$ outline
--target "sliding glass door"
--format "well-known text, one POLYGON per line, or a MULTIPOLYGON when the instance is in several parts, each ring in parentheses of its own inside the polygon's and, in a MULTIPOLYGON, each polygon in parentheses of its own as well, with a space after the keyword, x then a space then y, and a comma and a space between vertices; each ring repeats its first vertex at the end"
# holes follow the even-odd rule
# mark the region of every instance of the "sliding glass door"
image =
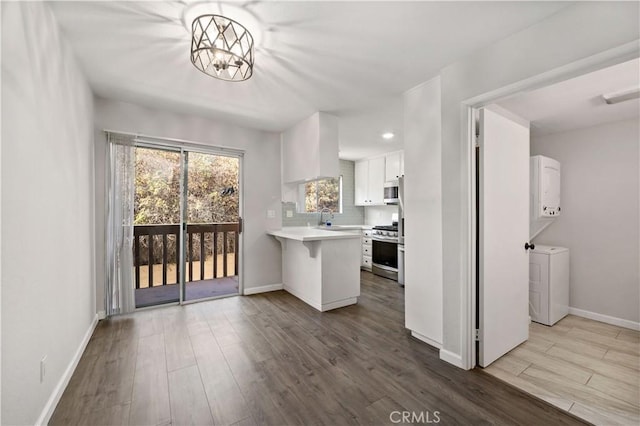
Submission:
POLYGON ((135 159, 134 163, 133 256, 133 281, 136 308, 140 308, 175 302, 185 302, 239 294, 240 234, 241 213, 240 192, 240 157, 168 146, 160 148, 146 144, 136 144, 133 148, 135 159))
POLYGON ((186 226, 186 267, 185 271, 184 300, 188 301, 239 294, 239 267, 240 199, 239 186, 240 158, 207 153, 190 151, 185 153, 186 187, 185 210, 186 226))
POLYGON ((161 149, 137 146, 134 148, 135 158, 135 183, 133 249, 135 295, 135 307, 139 308, 180 301, 180 291, 181 273, 180 269, 181 245, 181 222, 183 154, 179 149, 161 149))

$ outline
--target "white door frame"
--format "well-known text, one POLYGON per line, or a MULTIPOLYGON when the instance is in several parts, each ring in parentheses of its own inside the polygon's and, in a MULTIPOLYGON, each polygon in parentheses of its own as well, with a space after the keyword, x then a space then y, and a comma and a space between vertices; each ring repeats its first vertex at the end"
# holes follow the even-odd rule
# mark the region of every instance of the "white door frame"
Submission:
POLYGON ((468 232, 466 236, 467 266, 467 276, 463 284, 461 307, 461 346, 462 368, 473 369, 476 365, 475 330, 476 304, 476 222, 476 167, 475 134, 476 130, 475 115, 477 110, 500 100, 519 93, 533 90, 544 87, 639 57, 639 51, 640 39, 623 45, 509 85, 466 100, 461 103, 461 108, 465 113, 461 125, 462 144, 467 147, 469 154, 465 162, 468 179, 466 189, 467 208, 466 215, 468 232))

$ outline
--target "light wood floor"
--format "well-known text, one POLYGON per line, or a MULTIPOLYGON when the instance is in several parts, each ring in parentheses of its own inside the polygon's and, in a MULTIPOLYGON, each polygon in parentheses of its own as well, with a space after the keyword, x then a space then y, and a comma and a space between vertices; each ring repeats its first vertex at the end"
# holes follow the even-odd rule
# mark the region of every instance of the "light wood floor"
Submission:
POLYGON ((435 420, 436 412, 441 424, 562 425, 584 424, 578 419, 479 370, 465 371, 441 361, 436 350, 412 338, 404 327, 404 291, 394 282, 362 272, 362 294, 357 305, 320 313, 284 291, 210 301, 191 305, 155 309, 100 322, 51 420, 54 425, 112 425, 257 424, 280 425, 368 425, 391 424, 389 416, 394 411, 411 411, 421 416, 422 423, 435 420))
POLYGON ((485 371, 513 385, 597 425, 640 425, 640 332, 570 315, 550 327, 535 323, 530 324, 530 339, 489 366, 485 371))

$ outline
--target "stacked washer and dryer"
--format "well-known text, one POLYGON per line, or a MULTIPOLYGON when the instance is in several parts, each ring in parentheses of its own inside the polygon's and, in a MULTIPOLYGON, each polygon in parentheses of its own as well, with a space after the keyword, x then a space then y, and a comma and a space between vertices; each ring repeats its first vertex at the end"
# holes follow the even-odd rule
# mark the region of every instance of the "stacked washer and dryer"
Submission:
MULTIPOLYGON (((569 248, 535 244, 530 253, 529 282, 529 308, 531 320, 540 323, 551 326, 568 314, 569 306, 569 259, 570 255, 569 248)), ((561 214, 560 199, 560 163, 550 158, 542 156, 533 156, 530 160, 531 217, 530 228, 530 241, 534 238, 548 226, 561 214)))

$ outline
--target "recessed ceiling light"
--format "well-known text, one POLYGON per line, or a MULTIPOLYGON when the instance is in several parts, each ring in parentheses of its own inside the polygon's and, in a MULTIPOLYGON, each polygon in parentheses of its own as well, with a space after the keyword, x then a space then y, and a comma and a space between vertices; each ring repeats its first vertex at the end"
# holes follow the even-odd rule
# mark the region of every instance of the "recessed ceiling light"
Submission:
POLYGON ((394 136, 395 135, 391 132, 385 132, 387 133, 383 133, 382 136, 385 140, 389 140, 393 138, 394 136))
POLYGON ((608 94, 601 95, 607 104, 614 104, 625 101, 638 98, 640 97, 640 86, 608 94))

